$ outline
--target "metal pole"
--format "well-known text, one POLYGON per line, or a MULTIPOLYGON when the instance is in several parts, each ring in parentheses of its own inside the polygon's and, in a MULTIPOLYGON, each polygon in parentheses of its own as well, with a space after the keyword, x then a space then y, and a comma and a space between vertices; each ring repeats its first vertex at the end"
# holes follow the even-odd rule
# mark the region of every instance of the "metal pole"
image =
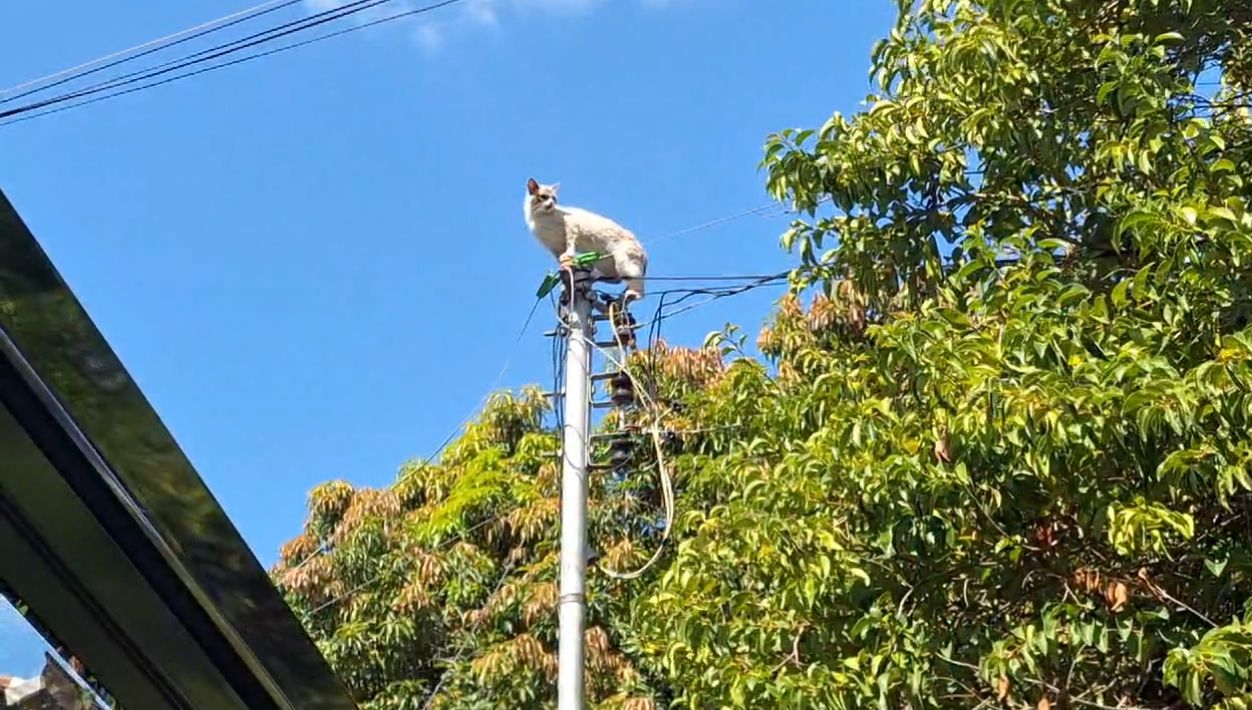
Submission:
POLYGON ((569 299, 568 317, 569 335, 564 384, 564 433, 561 506, 561 538, 560 561, 558 710, 582 710, 584 706, 584 628, 586 553, 586 517, 591 351, 593 327, 587 282, 578 279, 582 274, 576 274, 567 282, 569 299))

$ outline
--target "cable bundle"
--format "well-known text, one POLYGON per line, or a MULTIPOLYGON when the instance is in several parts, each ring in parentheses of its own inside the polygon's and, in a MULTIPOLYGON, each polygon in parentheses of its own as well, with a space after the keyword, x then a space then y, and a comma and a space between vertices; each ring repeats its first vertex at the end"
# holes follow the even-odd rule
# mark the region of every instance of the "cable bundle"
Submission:
POLYGON ((87 105, 262 58, 386 23, 429 12, 464 1, 444 0, 397 12, 331 32, 276 46, 274 42, 285 37, 306 34, 315 28, 351 18, 364 12, 380 8, 395 0, 355 0, 337 7, 271 26, 238 38, 139 69, 123 72, 117 68, 209 35, 216 34, 301 3, 303 0, 271 0, 260 5, 52 74, 14 86, 0 92, 0 127, 87 105), (51 89, 81 82, 91 75, 100 75, 95 82, 50 95, 51 89), (17 101, 28 98, 27 102, 14 105, 17 101), (245 50, 268 47, 249 53, 245 50))

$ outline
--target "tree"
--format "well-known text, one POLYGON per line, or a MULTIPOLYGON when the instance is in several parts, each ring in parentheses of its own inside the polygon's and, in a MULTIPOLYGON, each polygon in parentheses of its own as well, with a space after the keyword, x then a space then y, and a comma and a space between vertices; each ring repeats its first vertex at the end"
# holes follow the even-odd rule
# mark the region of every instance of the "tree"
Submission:
MULTIPOLYGON (((403 468, 395 485, 385 489, 356 489, 342 480, 321 485, 310 495, 310 515, 303 533, 286 545, 274 574, 292 606, 329 661, 365 707, 377 709, 543 707, 553 694, 555 673, 559 489, 559 439, 540 424, 546 404, 540 392, 529 390, 518 396, 499 393, 438 461, 416 461, 403 468)), ((591 694, 606 707, 650 710, 648 683, 611 641, 613 604, 601 576, 589 586, 588 662, 591 694)), ((623 509, 600 500, 610 481, 596 477, 591 522, 597 531, 623 509)), ((629 564, 636 556, 620 545, 606 550, 605 558, 613 564, 629 564)))
MULTIPOLYGON (((632 373, 659 394, 650 415, 678 433, 663 449, 680 494, 673 549, 651 576, 623 585, 593 574, 593 621, 606 661, 592 662, 596 701, 679 707, 964 708, 973 707, 1242 708, 1252 701, 1252 446, 1251 213, 1246 176, 1252 168, 1252 7, 1211 0, 925 0, 901 3, 898 24, 873 53, 874 92, 861 113, 770 137, 764 161, 772 194, 805 214, 782 239, 799 257, 792 289, 757 342, 766 360, 748 357, 739 332, 729 328, 700 350, 661 350, 635 358, 632 373)), ((538 426, 538 400, 499 400, 440 463, 411 466, 389 492, 354 492, 340 485, 315 492, 307 534, 287 550, 279 579, 328 655, 358 693, 381 707, 414 707, 438 683, 445 707, 528 707, 547 703, 554 616, 538 588, 554 578, 554 508, 553 436, 538 426), (413 584, 418 605, 396 606, 413 584), (474 528, 502 514, 514 523, 474 528), (320 544, 329 551, 299 565, 320 544)), ((652 538, 635 520, 651 489, 645 483, 624 492, 605 483, 596 489, 593 533, 613 556, 638 558, 652 538)))
POLYGON ((799 283, 820 292, 808 311, 789 301, 760 345, 780 366, 777 383, 748 367, 726 396, 736 404, 704 411, 703 422, 742 425, 740 440, 717 443, 683 481, 688 511, 677 557, 646 606, 674 609, 640 628, 682 688, 684 705, 867 707, 973 707, 984 701, 1011 706, 1171 707, 1177 704, 1240 707, 1251 699, 1252 606, 1248 605, 1249 490, 1249 260, 1252 217, 1247 208, 1252 129, 1247 109, 1252 10, 1214 1, 936 0, 904 6, 896 29, 874 50, 875 93, 856 117, 835 116, 818 131, 784 131, 770 140, 765 161, 773 193, 808 213, 783 239, 800 254, 799 283), (702 511, 691 504, 693 490, 717 502, 702 511))

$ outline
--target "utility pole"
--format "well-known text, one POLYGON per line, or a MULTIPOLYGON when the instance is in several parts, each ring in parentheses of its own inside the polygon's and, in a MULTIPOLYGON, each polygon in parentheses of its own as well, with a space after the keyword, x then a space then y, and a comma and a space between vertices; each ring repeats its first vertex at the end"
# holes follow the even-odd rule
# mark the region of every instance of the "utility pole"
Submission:
POLYGON ((568 270, 561 273, 565 280, 567 305, 565 311, 568 331, 563 402, 564 418, 561 500, 561 531, 559 601, 558 710, 584 710, 584 667, 585 583, 588 548, 586 526, 591 373, 594 327, 591 314, 592 298, 590 274, 584 270, 568 270))

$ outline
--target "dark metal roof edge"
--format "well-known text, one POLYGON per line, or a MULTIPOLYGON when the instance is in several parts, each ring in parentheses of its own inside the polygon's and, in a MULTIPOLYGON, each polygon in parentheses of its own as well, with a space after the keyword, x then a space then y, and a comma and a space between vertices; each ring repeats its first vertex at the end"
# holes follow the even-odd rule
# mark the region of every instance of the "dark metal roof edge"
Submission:
POLYGON ((88 508, 107 533, 119 544, 157 594, 184 624, 207 655, 251 707, 295 708, 209 600, 151 525, 67 413, 21 355, 9 337, 0 328, 0 398, 26 432, 88 508))
POLYGON ((49 457, 62 457, 57 466, 106 526, 127 546, 127 553, 162 596, 198 632, 206 635, 201 641, 225 668, 247 669, 257 684, 245 697, 263 688, 276 707, 307 708, 354 707, 347 693, 273 585, 265 571, 120 362, 8 200, 0 190, 0 307, 9 302, 14 308, 0 308, 0 346, 4 360, 29 388, 22 424, 49 457), (75 366, 74 352, 106 366, 103 378, 89 367, 75 366))

